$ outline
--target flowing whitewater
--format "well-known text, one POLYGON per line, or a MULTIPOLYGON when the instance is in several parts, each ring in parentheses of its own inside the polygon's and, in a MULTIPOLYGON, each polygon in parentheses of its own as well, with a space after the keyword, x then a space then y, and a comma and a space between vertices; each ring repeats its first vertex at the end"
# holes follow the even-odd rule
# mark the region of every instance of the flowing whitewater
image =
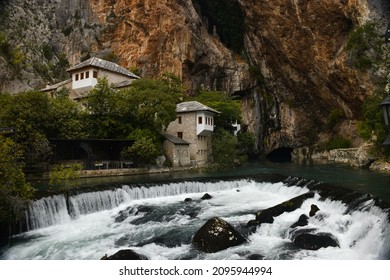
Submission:
POLYGON ((247 259, 252 255, 260 255, 267 259, 387 259, 389 256, 390 226, 387 212, 377 207, 373 199, 366 199, 352 206, 340 201, 321 198, 319 194, 307 200, 295 211, 275 217, 273 224, 263 224, 247 234, 248 242, 213 254, 205 254, 194 249, 191 245, 192 235, 209 219, 216 216, 224 219, 240 230, 244 230, 246 223, 254 218, 256 211, 270 207, 309 191, 308 186, 299 182, 288 183, 284 182, 270 183, 246 179, 241 180, 206 182, 180 182, 144 187, 123 186, 119 189, 77 194, 67 200, 63 195, 48 197, 32 202, 26 214, 29 231, 13 237, 9 246, 2 249, 1 259, 99 259, 107 254, 111 255, 122 249, 131 249, 152 259, 247 259), (308 215, 311 204, 315 204, 321 209, 315 216, 309 218, 309 224, 304 227, 313 231, 332 234, 338 241, 340 247, 329 247, 314 251, 298 249, 291 240, 292 226, 302 214, 308 215), (213 197, 209 200, 200 200, 205 191, 213 197), (191 201, 183 202, 190 197, 191 201))

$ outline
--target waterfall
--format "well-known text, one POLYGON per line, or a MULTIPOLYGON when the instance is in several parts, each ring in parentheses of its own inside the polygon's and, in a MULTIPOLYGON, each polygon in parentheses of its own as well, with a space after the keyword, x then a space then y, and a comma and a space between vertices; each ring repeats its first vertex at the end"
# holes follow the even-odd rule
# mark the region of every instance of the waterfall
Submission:
POLYGON ((29 230, 46 227, 53 225, 67 222, 71 220, 71 217, 69 216, 66 204, 66 199, 64 195, 56 195, 54 196, 46 197, 41 199, 30 202, 30 203, 26 212, 27 230, 29 230))
MULTIPOLYGON (((173 196, 188 193, 199 193, 211 191, 218 191, 232 189, 246 185, 251 182, 247 180, 241 180, 237 181, 205 182, 185 182, 166 184, 148 187, 143 186, 139 187, 125 185, 118 189, 76 194, 69 197, 69 210, 67 206, 65 195, 59 195, 42 198, 31 202, 26 212, 27 226, 28 231, 64 223, 79 217, 79 216, 115 208, 124 203, 135 200, 160 197, 173 196)), ((267 184, 275 187, 276 192, 278 189, 278 185, 283 186, 283 184, 267 184)))
POLYGON ((5 247, 0 253, 0 259, 98 259, 105 254, 118 252, 118 248, 133 248, 140 251, 151 259, 204 259, 243 259, 252 254, 260 254, 267 259, 390 259, 390 224, 387 204, 381 204, 370 195, 344 191, 340 188, 330 188, 326 185, 293 177, 289 177, 283 182, 271 183, 247 179, 230 181, 194 182, 187 181, 162 184, 125 185, 115 189, 73 194, 67 198, 63 195, 55 195, 32 201, 26 213, 27 218, 28 232, 15 236, 11 247, 5 247), (189 255, 191 239, 195 232, 212 217, 221 217, 234 226, 246 233, 248 242, 242 245, 213 254, 189 255), (315 196, 307 199, 296 210, 273 217, 273 223, 265 223, 247 232, 245 225, 254 218, 257 212, 277 205, 309 191, 316 192, 315 196), (295 235, 307 233, 316 235, 327 234, 339 243, 339 247, 330 247, 317 250, 304 250, 294 243, 295 235), (304 214, 308 216, 313 203, 321 210, 309 219, 307 225, 292 229, 291 226, 304 214), (200 200, 206 191, 212 196, 212 200, 200 200), (185 198, 190 198, 191 202, 184 202, 185 198))

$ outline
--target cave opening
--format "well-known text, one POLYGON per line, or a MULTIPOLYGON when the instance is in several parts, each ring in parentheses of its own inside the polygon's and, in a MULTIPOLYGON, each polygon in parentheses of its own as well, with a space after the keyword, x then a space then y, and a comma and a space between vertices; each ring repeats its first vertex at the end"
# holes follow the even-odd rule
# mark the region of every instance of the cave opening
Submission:
POLYGON ((244 13, 238 0, 192 0, 195 9, 201 17, 203 22, 207 26, 209 34, 217 34, 221 42, 230 49, 239 54, 243 51, 244 45, 244 37, 246 29, 245 18, 244 13))
POLYGON ((267 157, 270 161, 279 162, 291 162, 292 158, 292 153, 294 149, 290 147, 283 147, 275 149, 268 154, 267 157))

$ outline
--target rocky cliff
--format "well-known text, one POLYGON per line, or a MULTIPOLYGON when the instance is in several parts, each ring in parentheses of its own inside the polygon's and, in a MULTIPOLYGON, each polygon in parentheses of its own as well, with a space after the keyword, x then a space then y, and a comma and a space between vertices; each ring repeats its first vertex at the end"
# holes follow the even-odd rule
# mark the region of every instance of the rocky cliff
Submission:
POLYGON ((327 118, 333 110, 338 109, 345 113, 345 123, 339 127, 351 131, 353 121, 359 117, 360 104, 373 90, 369 76, 348 67, 344 49, 350 32, 358 25, 374 19, 382 25, 383 31, 390 14, 390 3, 386 0, 332 0, 324 1, 290 0, 257 1, 249 0, 152 0, 6 0, 1 8, 0 21, 2 28, 2 51, 0 55, 0 90, 15 92, 30 88, 39 88, 46 83, 63 79, 65 68, 93 55, 113 60, 137 72, 142 76, 156 77, 166 72, 171 72, 183 79, 192 95, 199 89, 222 90, 240 97, 244 111, 244 121, 256 135, 258 149, 265 154, 282 147, 295 148, 312 144, 327 136, 323 128, 327 118))

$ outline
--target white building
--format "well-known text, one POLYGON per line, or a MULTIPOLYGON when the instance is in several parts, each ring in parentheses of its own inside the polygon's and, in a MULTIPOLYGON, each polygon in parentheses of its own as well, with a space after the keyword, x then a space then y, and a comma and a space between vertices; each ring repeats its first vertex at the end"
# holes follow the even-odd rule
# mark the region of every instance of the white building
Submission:
POLYGON ((177 161, 189 163, 187 159, 179 160, 180 156, 186 154, 183 150, 183 145, 188 144, 190 164, 200 166, 204 166, 209 162, 211 154, 211 136, 214 130, 214 118, 219 112, 211 108, 196 101, 192 101, 188 102, 184 102, 177 104, 176 111, 177 116, 176 120, 170 123, 165 133, 186 141, 182 143, 172 141, 172 137, 166 137, 168 141, 176 145, 180 144, 182 147, 173 148, 166 149, 166 156, 170 159, 174 166, 177 161))
POLYGON ((115 88, 124 88, 130 85, 135 79, 141 79, 137 75, 115 63, 98 58, 93 57, 74 66, 67 70, 71 77, 71 79, 49 86, 42 90, 43 92, 47 92, 53 97, 55 96, 55 92, 65 88, 69 89, 71 99, 76 100, 83 98, 98 82, 99 77, 100 78, 106 77, 109 83, 113 84, 115 88))

